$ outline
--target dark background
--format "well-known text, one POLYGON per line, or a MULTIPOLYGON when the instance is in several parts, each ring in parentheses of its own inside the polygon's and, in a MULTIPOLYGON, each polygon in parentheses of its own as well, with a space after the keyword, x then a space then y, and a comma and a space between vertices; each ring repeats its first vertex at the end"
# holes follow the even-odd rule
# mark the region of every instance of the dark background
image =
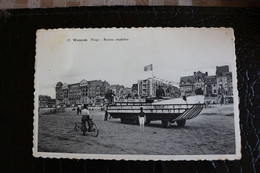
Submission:
POLYGON ((211 8, 207 7, 203 8, 197 7, 91 7, 93 8, 36 9, 12 10, 0 11, 0 121, 0 146, 1 150, 0 155, 0 172, 109 172, 208 172, 260 172, 260 105, 260 9, 248 8, 211 8), (237 161, 151 161, 147 162, 135 161, 70 160, 68 159, 51 159, 35 158, 32 156, 33 138, 33 108, 34 90, 35 34, 36 30, 42 28, 88 28, 93 27, 97 28, 104 27, 157 27, 234 27, 237 62, 238 84, 240 103, 240 123, 242 142, 242 159, 237 161))

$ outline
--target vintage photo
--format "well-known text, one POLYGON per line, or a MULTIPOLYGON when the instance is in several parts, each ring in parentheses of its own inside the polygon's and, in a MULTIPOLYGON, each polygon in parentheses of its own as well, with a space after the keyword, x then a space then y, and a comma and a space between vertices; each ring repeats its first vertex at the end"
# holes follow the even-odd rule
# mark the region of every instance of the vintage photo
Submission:
POLYGON ((239 120, 236 61, 235 50, 235 38, 232 28, 103 28, 101 29, 68 29, 38 30, 36 34, 36 44, 34 110, 34 139, 33 156, 38 157, 84 159, 149 160, 211 160, 226 159, 231 160, 240 159, 241 155, 239 120))

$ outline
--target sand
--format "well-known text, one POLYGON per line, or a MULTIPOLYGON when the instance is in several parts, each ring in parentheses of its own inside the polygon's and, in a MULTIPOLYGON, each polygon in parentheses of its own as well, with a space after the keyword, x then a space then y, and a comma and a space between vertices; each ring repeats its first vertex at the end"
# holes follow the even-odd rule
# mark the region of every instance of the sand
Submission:
POLYGON ((119 119, 109 119, 109 121, 104 121, 104 111, 91 111, 91 116, 99 128, 99 137, 83 136, 74 131, 74 125, 76 122, 80 122, 82 116, 76 115, 76 111, 69 109, 64 113, 59 114, 43 115, 40 111, 39 120, 39 127, 38 152, 45 152, 77 153, 92 154, 138 154, 161 155, 187 155, 210 154, 235 154, 235 137, 234 126, 233 105, 216 105, 212 108, 204 108, 200 115, 193 119, 187 121, 185 127, 178 127, 174 122, 169 129, 163 128, 160 121, 153 121, 150 126, 145 126, 145 133, 140 133, 138 125, 121 124, 119 119))

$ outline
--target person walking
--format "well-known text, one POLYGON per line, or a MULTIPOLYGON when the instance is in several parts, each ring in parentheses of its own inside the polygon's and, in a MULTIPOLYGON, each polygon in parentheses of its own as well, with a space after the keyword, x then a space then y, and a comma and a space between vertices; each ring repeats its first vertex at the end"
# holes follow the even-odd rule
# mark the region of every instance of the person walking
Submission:
POLYGON ((143 113, 143 109, 141 106, 140 111, 138 117, 139 117, 140 131, 140 132, 144 132, 144 125, 145 119, 146 117, 144 111, 143 113))

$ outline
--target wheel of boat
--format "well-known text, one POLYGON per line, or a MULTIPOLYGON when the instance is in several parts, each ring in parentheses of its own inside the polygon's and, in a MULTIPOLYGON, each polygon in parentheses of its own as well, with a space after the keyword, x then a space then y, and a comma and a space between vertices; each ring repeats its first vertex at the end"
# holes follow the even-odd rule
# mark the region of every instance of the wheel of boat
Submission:
POLYGON ((177 121, 177 125, 180 127, 184 127, 186 123, 186 118, 185 120, 181 120, 177 121))
POLYGON ((126 119, 122 118, 120 119, 121 121, 121 123, 125 124, 126 123, 126 119))
POLYGON ((136 118, 132 120, 131 124, 135 125, 139 124, 139 120, 136 118))
POLYGON ((151 121, 149 119, 147 120, 146 118, 145 125, 149 125, 151 121))
POLYGON ((162 120, 162 126, 166 128, 169 128, 171 125, 171 121, 166 120, 162 120))

